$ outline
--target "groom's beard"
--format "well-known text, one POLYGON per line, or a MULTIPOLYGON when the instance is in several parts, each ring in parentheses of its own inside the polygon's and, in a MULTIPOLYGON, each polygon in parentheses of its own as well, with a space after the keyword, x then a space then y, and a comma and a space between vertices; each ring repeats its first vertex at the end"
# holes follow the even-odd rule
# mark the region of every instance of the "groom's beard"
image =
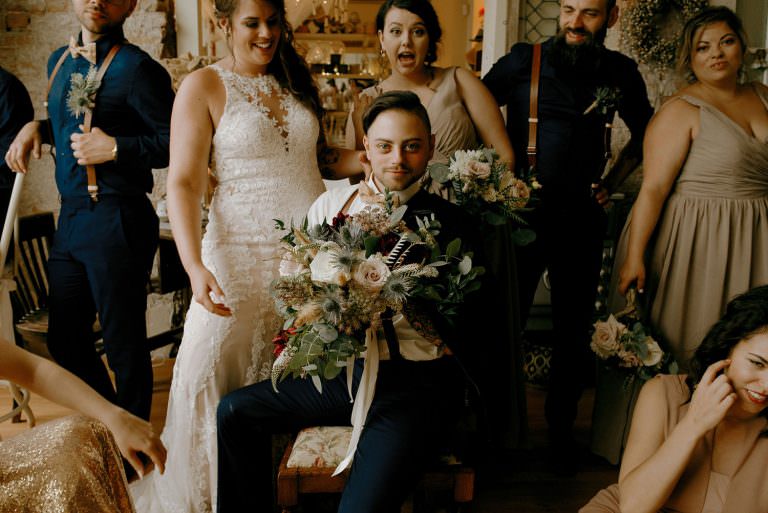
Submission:
POLYGON ((587 71, 598 68, 604 47, 603 43, 607 34, 607 24, 594 34, 584 29, 560 29, 555 37, 547 55, 550 64, 556 69, 564 71, 587 71), (573 33, 585 36, 585 41, 580 44, 568 44, 565 37, 567 32, 573 33))

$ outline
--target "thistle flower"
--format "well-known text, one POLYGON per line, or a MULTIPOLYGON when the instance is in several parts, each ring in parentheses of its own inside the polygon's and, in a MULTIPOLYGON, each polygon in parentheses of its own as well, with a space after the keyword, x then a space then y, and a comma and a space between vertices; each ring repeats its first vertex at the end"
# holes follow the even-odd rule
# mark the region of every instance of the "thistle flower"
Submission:
POLYGON ((410 291, 415 285, 413 279, 404 275, 391 274, 381 291, 381 297, 386 301, 387 305, 395 309, 400 309, 405 301, 406 301, 410 291))
POLYGON ((337 289, 325 288, 319 293, 317 298, 323 317, 330 323, 335 325, 339 323, 341 319, 343 310, 342 305, 343 299, 337 289))

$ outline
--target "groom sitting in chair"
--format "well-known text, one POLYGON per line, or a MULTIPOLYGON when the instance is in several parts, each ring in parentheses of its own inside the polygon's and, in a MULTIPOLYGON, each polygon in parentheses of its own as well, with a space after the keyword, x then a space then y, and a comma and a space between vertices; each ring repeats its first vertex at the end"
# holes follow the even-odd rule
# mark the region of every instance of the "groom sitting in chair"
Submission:
MULTIPOLYGON (((427 466, 434 458, 462 409, 465 376, 456 357, 422 336, 423 331, 414 329, 403 316, 394 322, 394 335, 379 340, 380 362, 374 396, 355 450, 350 474, 338 510, 345 513, 397 512, 427 466)), ((309 379, 285 379, 276 393, 268 380, 234 391, 223 398, 218 409, 218 513, 269 511, 272 499, 272 434, 298 431, 305 427, 323 425, 349 425, 352 408, 345 372, 336 378, 324 383, 320 394, 309 379)), ((444 200, 421 190, 419 182, 433 153, 434 141, 428 116, 418 97, 410 92, 393 91, 382 95, 373 101, 363 117, 365 149, 372 168, 372 176, 363 184, 327 191, 316 200, 308 214, 310 225, 332 220, 340 211, 353 215, 376 200, 375 195, 389 190, 408 206, 404 220, 415 229, 415 219, 434 214, 442 225, 438 239, 442 247, 458 236, 465 242, 470 233, 463 211, 444 200)), ((435 319, 438 334, 455 352, 456 330, 441 330, 435 319)), ((363 372, 362 359, 357 359, 353 375, 352 391, 356 394, 363 372)))

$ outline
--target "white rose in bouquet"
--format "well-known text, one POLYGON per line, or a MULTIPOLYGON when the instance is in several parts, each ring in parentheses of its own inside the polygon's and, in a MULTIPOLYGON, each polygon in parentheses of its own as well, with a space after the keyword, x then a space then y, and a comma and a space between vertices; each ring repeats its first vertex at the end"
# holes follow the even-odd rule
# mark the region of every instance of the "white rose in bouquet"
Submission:
POLYGON ((481 152, 474 150, 457 150, 454 154, 450 162, 448 179, 453 180, 464 177, 464 173, 472 160, 480 158, 481 152))
POLYGON ((328 250, 320 250, 316 255, 310 264, 311 278, 313 282, 335 284, 341 286, 348 282, 350 278, 349 273, 339 268, 335 261, 336 257, 328 250))
POLYGON ((658 343, 651 337, 647 337, 645 340, 646 346, 648 351, 646 357, 642 359, 643 366, 653 366, 659 363, 663 356, 663 352, 658 343))
POLYGON ((619 322, 611 313, 607 320, 595 323, 595 329, 590 346, 593 350, 600 358, 605 359, 615 355, 620 346, 619 341, 620 336, 626 332, 626 326, 619 322))
POLYGON ((390 271, 384 260, 378 255, 372 255, 366 260, 359 264, 355 270, 352 277, 353 280, 367 290, 379 292, 382 289, 390 275, 390 271))

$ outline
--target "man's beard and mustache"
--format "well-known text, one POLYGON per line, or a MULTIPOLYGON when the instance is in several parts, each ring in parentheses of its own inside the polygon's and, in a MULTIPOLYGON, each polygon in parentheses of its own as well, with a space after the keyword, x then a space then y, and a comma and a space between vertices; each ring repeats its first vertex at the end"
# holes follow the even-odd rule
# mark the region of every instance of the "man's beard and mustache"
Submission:
POLYGON ((576 69, 580 70, 597 68, 604 48, 604 43, 607 33, 607 24, 606 24, 594 34, 582 28, 576 29, 560 29, 554 39, 547 56, 551 65, 557 69, 569 70, 576 69), (567 32, 584 36, 584 41, 580 44, 568 44, 566 37, 567 32))

